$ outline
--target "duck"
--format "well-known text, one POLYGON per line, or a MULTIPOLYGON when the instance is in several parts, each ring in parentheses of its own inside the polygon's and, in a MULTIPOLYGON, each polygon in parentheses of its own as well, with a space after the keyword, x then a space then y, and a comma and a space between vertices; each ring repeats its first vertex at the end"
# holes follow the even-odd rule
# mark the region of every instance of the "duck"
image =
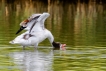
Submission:
POLYGON ((67 50, 65 48, 66 44, 61 44, 60 42, 56 42, 54 41, 54 37, 51 32, 47 29, 45 28, 44 24, 45 20, 50 16, 50 14, 45 12, 42 14, 34 14, 27 19, 21 22, 20 25, 20 29, 15 33, 17 34, 21 32, 22 30, 26 30, 27 31, 18 36, 13 40, 8 43, 15 44, 19 44, 23 46, 23 48, 24 50, 26 46, 34 46, 35 50, 37 48, 39 43, 43 41, 47 38, 50 42, 52 47, 55 51, 55 49, 63 50, 67 50))

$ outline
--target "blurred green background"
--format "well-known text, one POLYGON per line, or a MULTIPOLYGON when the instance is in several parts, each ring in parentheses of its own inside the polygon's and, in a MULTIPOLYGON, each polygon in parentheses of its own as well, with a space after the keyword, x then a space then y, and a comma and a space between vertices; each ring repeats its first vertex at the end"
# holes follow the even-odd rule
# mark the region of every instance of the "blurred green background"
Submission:
MULTIPOLYGON (((106 44, 106 1, 104 0, 0 0, 0 50, 0 71, 49 71, 106 71, 106 44), (19 29, 19 25, 21 21, 22 21, 30 16, 35 13, 44 13, 42 12, 46 12, 50 13, 50 17, 45 21, 45 27, 52 32, 56 41, 67 44, 66 51, 59 51, 59 50, 51 52, 50 50, 48 53, 49 48, 51 48, 51 46, 48 40, 43 41, 45 42, 40 43, 38 47, 39 48, 37 51, 33 51, 33 48, 27 48, 23 51, 20 45, 12 45, 8 42, 12 40, 19 35, 15 35, 16 31, 19 29), (41 70, 39 70, 39 68, 41 69, 42 67, 45 69, 41 70), (50 58, 45 58, 48 57, 50 58), (36 63, 39 62, 38 64, 36 63)), ((24 31, 20 33, 20 34, 24 32, 24 31)))

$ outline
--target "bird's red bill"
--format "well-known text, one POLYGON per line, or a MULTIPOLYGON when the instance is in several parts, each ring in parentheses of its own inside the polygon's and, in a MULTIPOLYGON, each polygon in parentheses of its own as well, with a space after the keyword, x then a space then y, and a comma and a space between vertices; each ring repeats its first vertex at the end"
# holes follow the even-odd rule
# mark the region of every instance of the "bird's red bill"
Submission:
POLYGON ((65 45, 66 47, 66 44, 62 44, 61 49, 62 50, 66 50, 65 45))

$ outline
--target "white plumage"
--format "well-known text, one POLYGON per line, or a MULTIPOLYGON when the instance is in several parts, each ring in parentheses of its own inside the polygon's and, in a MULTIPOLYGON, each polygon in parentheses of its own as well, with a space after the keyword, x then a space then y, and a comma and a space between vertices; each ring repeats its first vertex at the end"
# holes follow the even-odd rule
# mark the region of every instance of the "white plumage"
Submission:
MULTIPOLYGON (((52 46, 55 47, 55 46, 59 48, 59 49, 64 47, 65 45, 62 46, 62 44, 54 42, 54 38, 50 31, 45 28, 44 24, 45 20, 49 17, 50 14, 48 13, 44 13, 42 14, 34 14, 26 20, 20 23, 20 26, 25 28, 25 30, 28 30, 26 32, 16 37, 14 40, 10 41, 11 44, 19 44, 23 46, 35 46, 33 47, 37 48, 38 44, 47 38, 48 38, 52 46)), ((18 33, 20 32, 19 30, 18 33)))

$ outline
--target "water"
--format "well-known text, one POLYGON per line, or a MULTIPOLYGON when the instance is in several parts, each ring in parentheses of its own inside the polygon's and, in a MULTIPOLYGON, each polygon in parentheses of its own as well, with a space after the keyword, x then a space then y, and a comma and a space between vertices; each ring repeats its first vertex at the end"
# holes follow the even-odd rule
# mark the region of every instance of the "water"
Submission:
POLYGON ((14 2, 2 0, 3 1, 0 1, 0 47, 0 71, 106 71, 106 31, 106 24, 105 26, 106 13, 105 4, 101 2, 100 3, 92 2, 87 3, 83 3, 77 2, 79 3, 73 3, 61 2, 57 0, 52 3, 49 3, 37 1, 21 0, 23 1, 18 0, 14 1, 14 2), (49 42, 47 39, 41 43, 39 45, 37 51, 36 49, 35 51, 33 47, 27 47, 26 50, 22 50, 22 47, 19 45, 12 45, 8 43, 8 42, 13 39, 18 35, 14 35, 19 28, 19 23, 23 20, 29 17, 31 14, 36 13, 42 13, 44 12, 48 12, 50 13, 50 17, 46 20, 45 25, 46 28, 51 31, 55 38, 55 41, 58 41, 62 43, 66 43, 67 44, 66 51, 54 50, 56 51, 51 50, 51 47, 49 42))

